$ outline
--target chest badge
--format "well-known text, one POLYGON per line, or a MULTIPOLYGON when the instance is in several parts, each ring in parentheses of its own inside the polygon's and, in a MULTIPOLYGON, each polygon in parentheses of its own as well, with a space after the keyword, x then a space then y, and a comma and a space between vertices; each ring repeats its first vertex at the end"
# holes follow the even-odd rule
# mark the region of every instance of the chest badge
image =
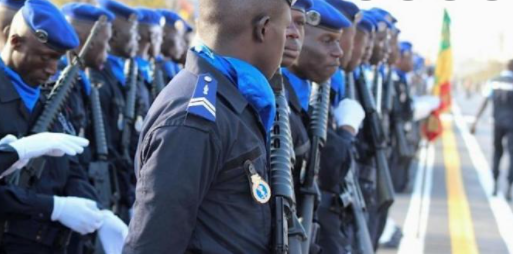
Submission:
POLYGON ((254 200, 261 204, 265 204, 270 201, 271 195, 271 189, 267 182, 257 173, 252 162, 248 160, 244 163, 244 167, 248 176, 250 183, 251 193, 254 200))

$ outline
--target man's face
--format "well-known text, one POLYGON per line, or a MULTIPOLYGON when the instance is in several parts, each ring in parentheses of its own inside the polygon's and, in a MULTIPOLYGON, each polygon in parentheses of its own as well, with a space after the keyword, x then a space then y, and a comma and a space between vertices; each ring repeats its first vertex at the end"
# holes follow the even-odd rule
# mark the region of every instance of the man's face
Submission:
POLYGON ((348 65, 347 66, 346 71, 352 71, 358 67, 362 62, 364 55, 367 44, 368 46, 369 34, 363 31, 357 30, 354 39, 354 44, 353 51, 351 55, 351 59, 348 65))
POLYGON ((374 46, 374 39, 376 35, 375 32, 372 32, 369 36, 365 49, 364 54, 362 59, 362 63, 369 63, 370 59, 371 58, 374 46))
POLYGON ((139 47, 138 42, 139 38, 138 29, 138 23, 135 17, 128 20, 121 18, 116 18, 113 23, 112 32, 112 38, 110 42, 110 47, 114 50, 119 53, 121 57, 130 58, 135 56, 139 47))
POLYGON ((340 46, 342 49, 344 53, 342 57, 341 58, 341 67, 345 68, 349 63, 352 57, 353 50, 354 44, 354 39, 356 32, 356 23, 354 23, 351 27, 344 29, 340 42, 340 46))
POLYGON ((328 30, 307 25, 305 31, 305 41, 304 39, 303 49, 297 62, 293 67, 298 73, 300 73, 309 80, 320 83, 329 79, 340 66, 340 59, 343 54, 339 41, 342 35, 342 31, 328 30))
POLYGON ((27 84, 34 87, 42 84, 48 81, 57 71, 59 61, 66 51, 57 50, 53 49, 38 41, 36 37, 32 34, 28 34, 23 37, 17 35, 13 36, 9 39, 13 48, 12 59, 12 67, 21 77, 27 84))
POLYGON ((163 55, 172 59, 176 61, 183 55, 186 50, 185 42, 183 36, 184 30, 179 30, 169 26, 165 26, 163 30, 163 41, 161 49, 163 55))
POLYGON ((87 67, 90 67, 96 69, 101 69, 103 65, 107 58, 108 52, 110 50, 109 41, 112 35, 112 27, 111 23, 106 23, 99 29, 97 36, 93 40, 90 45, 90 47, 86 55, 84 60, 87 67))
POLYGON ((258 67, 269 80, 279 67, 283 56, 286 37, 287 28, 292 21, 291 18, 291 9, 285 1, 281 1, 280 10, 276 10, 270 18, 269 22, 266 26, 265 38, 263 42, 257 45, 262 50, 257 50, 258 53, 262 52, 255 57, 257 57, 256 61, 258 67))
POLYGON ((389 65, 393 65, 398 61, 399 55, 398 33, 394 33, 390 41, 390 53, 388 57, 388 63, 389 65))
POLYGON ((292 22, 287 28, 287 41, 286 39, 284 54, 283 52, 282 66, 287 67, 293 64, 294 61, 298 58, 301 51, 302 46, 304 38, 306 18, 305 19, 305 14, 303 11, 292 9, 291 13, 292 17, 292 22))
POLYGON ((388 29, 384 29, 386 30, 378 31, 376 34, 374 41, 374 45, 372 55, 370 60, 371 64, 375 65, 381 63, 386 57, 388 53, 389 46, 389 34, 388 29))
POLYGON ((163 30, 162 26, 156 25, 158 26, 151 26, 149 30, 150 30, 150 46, 149 55, 154 58, 161 54, 161 48, 163 41, 163 30))
POLYGON ((413 71, 414 66, 413 55, 411 52, 406 52, 402 54, 401 55, 397 64, 397 67, 401 70, 406 73, 413 71))

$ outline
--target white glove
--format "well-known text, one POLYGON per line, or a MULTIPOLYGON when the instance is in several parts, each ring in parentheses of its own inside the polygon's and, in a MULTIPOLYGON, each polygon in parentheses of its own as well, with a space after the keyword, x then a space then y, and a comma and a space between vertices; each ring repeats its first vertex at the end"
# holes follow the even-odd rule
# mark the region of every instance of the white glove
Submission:
POLYGON ((104 221, 104 215, 98 208, 96 202, 88 199, 76 197, 62 197, 54 196, 54 205, 51 217, 51 221, 58 221, 70 229, 83 235, 91 233, 101 227, 104 221))
POLYGON ((8 144, 13 143, 11 142, 18 140, 16 139, 18 138, 13 135, 10 134, 6 136, 0 140, 0 145, 8 144))
POLYGON ((104 217, 104 223, 98 231, 98 235, 102 244, 104 250, 106 254, 121 254, 124 243, 126 238, 128 234, 128 226, 120 219, 116 216, 109 210, 102 210, 104 217))
POLYGON ((60 133, 40 133, 18 139, 9 144, 17 151, 20 161, 42 156, 44 155, 58 157, 65 155, 65 154, 73 156, 84 151, 84 147, 88 146, 89 142, 87 139, 60 133))
POLYGON ((350 99, 343 99, 335 109, 333 110, 336 123, 338 127, 348 126, 354 129, 356 134, 358 131, 362 122, 365 117, 365 113, 361 105, 357 101, 350 99))

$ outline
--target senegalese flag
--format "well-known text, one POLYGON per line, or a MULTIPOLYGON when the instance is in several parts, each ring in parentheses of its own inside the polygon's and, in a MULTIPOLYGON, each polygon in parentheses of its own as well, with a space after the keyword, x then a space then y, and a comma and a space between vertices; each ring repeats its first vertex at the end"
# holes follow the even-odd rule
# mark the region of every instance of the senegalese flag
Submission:
POLYGON ((435 86, 433 91, 435 96, 439 96, 442 102, 440 107, 441 111, 447 110, 451 105, 451 86, 450 82, 453 74, 453 62, 451 44, 451 36, 450 29, 451 21, 448 11, 444 10, 443 24, 442 29, 442 40, 439 54, 436 65, 435 74, 435 86))
POLYGON ((444 112, 450 109, 451 103, 451 80, 453 72, 453 62, 451 46, 451 35, 450 31, 451 21, 448 11, 444 9, 444 13, 442 29, 442 38, 439 55, 437 60, 435 72, 435 86, 433 92, 434 95, 440 97, 440 107, 430 115, 423 126, 423 131, 426 137, 429 141, 433 141, 442 134, 443 128, 440 118, 440 113, 444 112))

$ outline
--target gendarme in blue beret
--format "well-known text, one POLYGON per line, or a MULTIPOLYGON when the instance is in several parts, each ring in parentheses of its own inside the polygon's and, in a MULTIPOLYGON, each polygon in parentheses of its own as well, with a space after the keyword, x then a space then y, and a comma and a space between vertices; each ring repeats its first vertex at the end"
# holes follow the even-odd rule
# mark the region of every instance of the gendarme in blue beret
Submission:
POLYGON ((160 12, 157 11, 152 9, 140 7, 136 9, 140 15, 139 22, 140 24, 157 25, 163 26, 165 23, 165 19, 160 12))
POLYGON ((115 17, 113 13, 105 9, 98 7, 85 3, 71 3, 64 5, 61 9, 65 16, 69 17, 69 18, 88 21, 95 22, 99 20, 101 16, 105 16, 110 23, 115 17))
POLYGON ((394 27, 392 23, 388 21, 386 17, 380 12, 376 10, 370 10, 369 13, 374 19, 376 23, 377 27, 377 31, 381 31, 383 29, 387 29, 385 28, 392 29, 394 27))
POLYGON ((343 0, 325 0, 330 4, 345 15, 346 17, 352 21, 355 21, 358 17, 360 10, 357 5, 351 2, 343 0))
POLYGON ((399 47, 402 56, 403 55, 407 53, 412 53, 413 51, 413 47, 412 43, 411 43, 407 41, 402 41, 404 42, 400 42, 399 47))
POLYGON ((141 17, 140 16, 137 10, 119 2, 114 1, 110 0, 98 0, 98 2, 99 6, 113 13, 116 17, 120 17, 124 18, 128 20, 134 18, 138 19, 141 17))
POLYGON ((25 1, 26 0, 0 0, 0 5, 2 5, 8 7, 9 9, 18 10, 24 5, 25 1))
POLYGON ((306 10, 310 9, 313 3, 312 0, 297 0, 292 7, 292 9, 298 10, 301 11, 306 12, 306 10))
POLYGON ((361 21, 357 23, 357 29, 359 29, 365 32, 372 33, 376 29, 373 21, 369 14, 367 12, 363 12, 362 15, 361 21))
POLYGON ((79 39, 74 29, 66 20, 63 14, 53 4, 46 0, 27 0, 25 4, 21 9, 22 15, 26 23, 32 30, 40 42, 52 48, 60 50, 70 50, 79 46, 79 39))
POLYGON ((352 24, 350 20, 348 19, 336 9, 328 3, 324 1, 317 1, 319 0, 313 2, 312 8, 307 9, 306 16, 307 23, 310 25, 331 30, 340 30, 344 28, 350 27, 352 24))

